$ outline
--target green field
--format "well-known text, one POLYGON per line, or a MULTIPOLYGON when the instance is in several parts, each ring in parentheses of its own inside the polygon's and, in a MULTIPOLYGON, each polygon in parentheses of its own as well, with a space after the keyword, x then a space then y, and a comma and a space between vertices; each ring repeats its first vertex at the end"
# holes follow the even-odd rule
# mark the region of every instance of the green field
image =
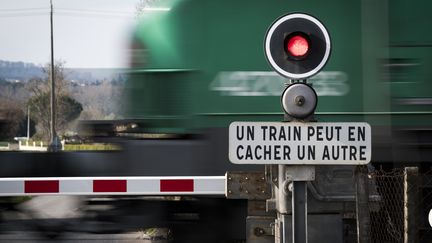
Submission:
POLYGON ((116 145, 112 144, 106 144, 98 143, 96 144, 66 144, 64 148, 65 151, 104 151, 109 150, 111 151, 116 150, 120 150, 120 147, 116 145))

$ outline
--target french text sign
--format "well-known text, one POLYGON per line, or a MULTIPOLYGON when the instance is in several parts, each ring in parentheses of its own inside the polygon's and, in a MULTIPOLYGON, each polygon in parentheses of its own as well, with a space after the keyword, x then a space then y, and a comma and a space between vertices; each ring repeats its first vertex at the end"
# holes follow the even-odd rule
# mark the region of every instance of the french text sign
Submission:
POLYGON ((366 164, 370 162, 372 146, 371 143, 371 128, 369 124, 365 123, 310 123, 288 122, 232 122, 229 128, 229 158, 232 163, 239 164, 307 164, 315 165, 328 164, 366 164))

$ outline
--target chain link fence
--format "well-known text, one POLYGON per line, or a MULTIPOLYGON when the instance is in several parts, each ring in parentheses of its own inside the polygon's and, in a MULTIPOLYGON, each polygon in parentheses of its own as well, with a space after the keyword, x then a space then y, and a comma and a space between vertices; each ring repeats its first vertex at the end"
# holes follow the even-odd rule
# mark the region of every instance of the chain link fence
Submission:
POLYGON ((371 239, 372 243, 403 243, 404 221, 404 173, 403 169, 395 169, 391 171, 377 170, 369 173, 368 177, 375 182, 376 190, 380 198, 376 201, 370 202, 370 207, 371 239))
POLYGON ((428 243, 432 242, 432 229, 428 221, 428 216, 429 212, 432 208, 432 169, 421 171, 415 177, 415 183, 407 182, 406 172, 404 168, 399 168, 388 171, 380 169, 368 172, 368 177, 375 186, 374 191, 380 196, 369 202, 370 222, 370 235, 371 243, 403 243, 406 236, 407 228, 407 208, 411 208, 409 213, 414 214, 414 225, 410 223, 409 227, 414 227, 417 240, 411 243, 428 243), (410 195, 411 204, 409 207, 406 195, 410 195))

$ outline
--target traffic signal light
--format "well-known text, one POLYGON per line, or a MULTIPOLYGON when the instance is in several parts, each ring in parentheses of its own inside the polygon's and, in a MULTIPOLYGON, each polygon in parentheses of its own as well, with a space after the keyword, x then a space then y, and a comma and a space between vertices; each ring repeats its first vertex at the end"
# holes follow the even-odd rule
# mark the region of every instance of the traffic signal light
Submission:
POLYGON ((266 58, 275 71, 287 78, 294 80, 301 80, 313 76, 323 68, 329 58, 331 47, 330 37, 328 32, 322 23, 317 19, 309 15, 298 13, 294 13, 280 17, 271 25, 266 34, 264 46, 266 58))

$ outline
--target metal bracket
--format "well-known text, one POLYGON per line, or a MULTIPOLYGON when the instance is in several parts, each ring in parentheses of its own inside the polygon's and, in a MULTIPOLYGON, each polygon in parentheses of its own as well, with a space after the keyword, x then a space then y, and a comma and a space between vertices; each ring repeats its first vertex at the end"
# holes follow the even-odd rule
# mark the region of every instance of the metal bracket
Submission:
POLYGON ((264 216, 248 216, 246 219, 246 242, 251 243, 274 243, 274 227, 275 219, 274 217, 264 216))
POLYGON ((263 200, 267 199, 271 197, 271 190, 270 185, 266 181, 264 172, 226 172, 226 197, 229 199, 238 199, 259 200, 263 200))
POLYGON ((265 173, 267 182, 276 186, 278 185, 278 165, 274 164, 267 164, 269 165, 265 165, 265 173))
POLYGON ((286 173, 285 171, 286 180, 293 181, 311 181, 315 180, 315 166, 299 165, 294 165, 290 166, 287 166, 286 173))

